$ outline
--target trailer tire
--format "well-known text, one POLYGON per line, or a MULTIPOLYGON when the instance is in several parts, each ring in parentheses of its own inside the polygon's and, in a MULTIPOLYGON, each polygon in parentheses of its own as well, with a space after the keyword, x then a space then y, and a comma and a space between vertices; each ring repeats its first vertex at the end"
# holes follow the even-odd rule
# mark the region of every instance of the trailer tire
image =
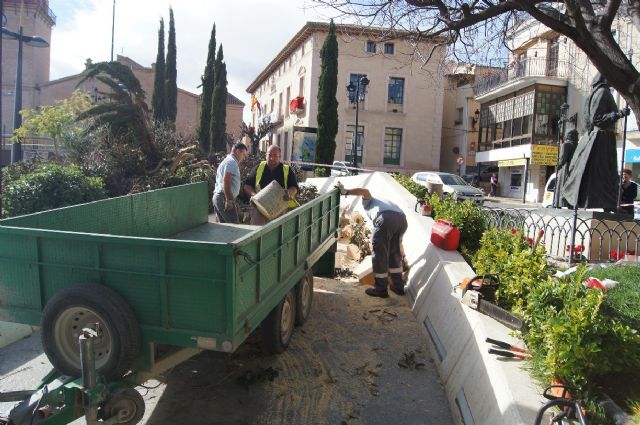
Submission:
POLYGON ((296 298, 294 290, 290 290, 278 304, 263 321, 261 328, 263 344, 266 352, 272 354, 278 354, 284 352, 289 345, 292 336, 295 323, 296 298))
POLYGON ((140 422, 144 415, 145 411, 145 405, 143 397, 139 392, 132 388, 119 388, 109 395, 108 399, 101 408, 101 417, 104 421, 116 417, 119 419, 114 423, 125 425, 134 425, 140 422))
POLYGON ((64 375, 75 377, 82 376, 78 337, 84 327, 95 328, 95 323, 100 323, 99 337, 94 343, 94 349, 97 373, 109 379, 118 379, 130 370, 133 361, 140 351, 140 329, 132 309, 122 297, 110 288, 96 284, 83 284, 62 289, 47 303, 43 311, 41 323, 43 348, 52 365, 64 375))
POLYGON ((303 325, 308 319, 311 312, 313 301, 313 295, 314 279, 312 270, 308 270, 303 276, 296 286, 296 316, 295 324, 299 326, 303 325))

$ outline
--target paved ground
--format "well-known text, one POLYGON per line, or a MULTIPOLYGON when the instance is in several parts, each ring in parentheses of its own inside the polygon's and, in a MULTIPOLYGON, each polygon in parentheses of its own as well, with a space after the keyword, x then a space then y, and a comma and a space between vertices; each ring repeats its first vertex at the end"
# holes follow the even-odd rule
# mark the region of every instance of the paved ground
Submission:
MULTIPOLYGON (((342 425, 431 424, 446 425, 452 423, 449 407, 434 365, 428 354, 425 339, 404 298, 393 295, 387 300, 365 297, 362 287, 352 280, 341 281, 316 278, 314 309, 308 323, 296 330, 290 348, 280 356, 267 356, 261 353, 259 335, 252 335, 233 355, 211 352, 205 352, 178 366, 157 381, 148 382, 149 389, 138 388, 146 400, 147 410, 142 424, 338 424, 342 425)), ((38 334, 0 350, 0 391, 23 389, 32 385, 51 367, 41 351, 38 334)), ((8 410, 9 405, 0 403, 0 412, 8 410)))

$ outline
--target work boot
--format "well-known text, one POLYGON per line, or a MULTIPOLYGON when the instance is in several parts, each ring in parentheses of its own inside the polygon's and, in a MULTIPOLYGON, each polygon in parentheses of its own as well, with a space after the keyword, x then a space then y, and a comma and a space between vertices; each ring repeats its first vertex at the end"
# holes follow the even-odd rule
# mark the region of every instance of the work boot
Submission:
POLYGON ((374 288, 368 288, 364 291, 367 295, 375 297, 388 298, 387 283, 387 277, 382 278, 375 278, 374 284, 374 288))
POLYGON ((389 296, 388 292, 386 288, 372 287, 371 288, 367 288, 365 291, 366 294, 373 297, 388 298, 389 296))
POLYGON ((397 295, 400 296, 404 296, 405 292, 404 288, 405 284, 402 273, 393 273, 389 276, 391 277, 391 282, 388 288, 397 295))

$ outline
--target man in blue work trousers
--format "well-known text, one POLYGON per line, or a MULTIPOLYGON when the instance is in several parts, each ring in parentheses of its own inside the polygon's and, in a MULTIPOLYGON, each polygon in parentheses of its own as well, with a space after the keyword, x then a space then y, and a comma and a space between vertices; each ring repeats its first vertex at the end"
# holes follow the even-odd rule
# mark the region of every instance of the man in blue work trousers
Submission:
MULTIPOLYGON (((295 174, 290 166, 281 162, 281 150, 279 146, 275 145, 271 145, 267 151, 267 160, 263 161, 254 168, 244 181, 244 190, 247 196, 251 198, 262 189, 274 180, 278 182, 281 187, 285 188, 289 198, 289 207, 293 208, 298 205, 295 200, 295 196, 298 191, 298 184, 295 174)), ((250 211, 252 225, 261 225, 265 224, 269 221, 252 205, 250 211)))
POLYGON ((368 216, 372 220, 374 227, 372 238, 373 251, 372 260, 374 279, 374 287, 365 289, 365 293, 370 296, 388 298, 388 281, 391 277, 390 290, 398 295, 404 295, 404 285, 401 248, 402 238, 408 227, 406 217, 401 208, 390 201, 373 197, 367 188, 358 188, 346 189, 339 181, 336 185, 339 189, 342 195, 361 196, 363 206, 368 216))

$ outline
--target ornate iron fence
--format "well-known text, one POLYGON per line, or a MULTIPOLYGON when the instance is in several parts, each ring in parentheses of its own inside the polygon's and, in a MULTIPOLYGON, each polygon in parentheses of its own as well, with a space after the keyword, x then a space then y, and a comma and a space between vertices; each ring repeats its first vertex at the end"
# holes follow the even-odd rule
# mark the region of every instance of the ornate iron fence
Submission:
POLYGON ((640 224, 622 215, 593 212, 579 212, 575 215, 573 210, 535 210, 491 208, 484 207, 486 223, 488 227, 507 229, 515 228, 523 231, 524 235, 534 240, 540 231, 544 232, 541 241, 548 255, 553 258, 570 262, 585 261, 596 263, 603 262, 613 262, 626 257, 636 256, 640 248, 640 224))

